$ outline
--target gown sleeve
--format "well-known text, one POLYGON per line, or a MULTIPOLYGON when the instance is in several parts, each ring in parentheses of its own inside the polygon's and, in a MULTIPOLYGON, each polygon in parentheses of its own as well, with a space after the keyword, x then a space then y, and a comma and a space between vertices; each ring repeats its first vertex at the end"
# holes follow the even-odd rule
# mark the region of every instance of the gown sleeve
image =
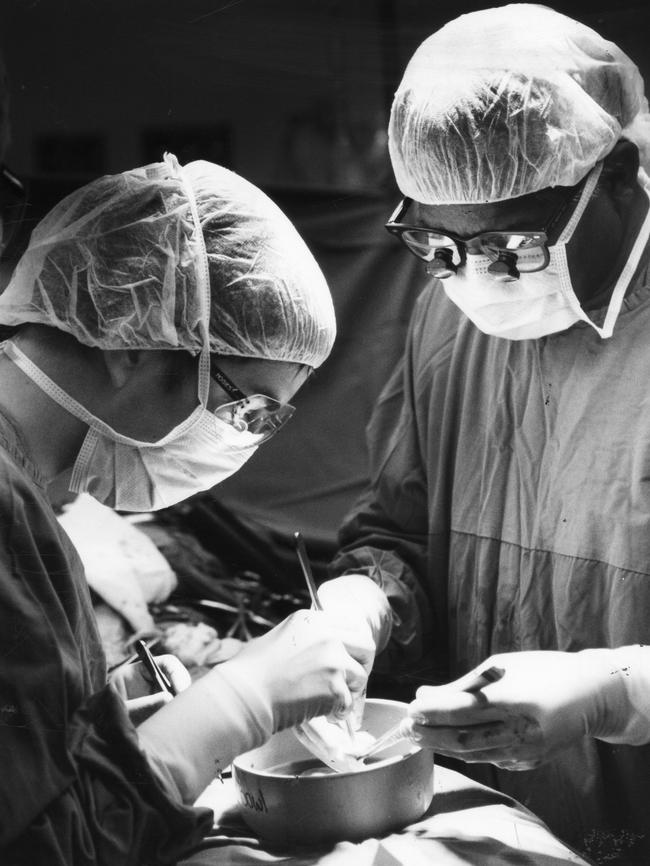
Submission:
POLYGON ((184 806, 170 781, 147 761, 119 696, 106 684, 105 665, 81 564, 40 489, 0 450, 0 768, 0 862, 5 866, 68 866, 172 863, 211 827, 212 812, 184 806))
POLYGON ((368 487, 345 518, 339 532, 339 550, 329 569, 331 576, 354 573, 367 575, 374 580, 387 595, 392 609, 392 629, 389 644, 377 661, 376 668, 395 670, 410 669, 425 658, 425 647, 429 648, 432 625, 431 606, 423 578, 428 568, 427 479, 414 396, 417 386, 411 378, 411 350, 414 335, 411 331, 404 357, 379 397, 367 429, 371 479, 368 487))

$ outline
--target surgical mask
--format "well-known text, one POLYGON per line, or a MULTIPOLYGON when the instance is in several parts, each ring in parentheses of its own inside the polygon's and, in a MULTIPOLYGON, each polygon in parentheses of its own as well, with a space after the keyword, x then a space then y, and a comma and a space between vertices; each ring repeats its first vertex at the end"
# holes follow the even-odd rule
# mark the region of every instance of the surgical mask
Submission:
MULTIPOLYGON (((550 261, 545 270, 521 274, 518 280, 510 282, 499 282, 488 273, 490 258, 483 255, 467 255, 466 264, 457 274, 445 280, 443 286, 447 295, 483 333, 512 340, 535 339, 565 330, 580 320, 586 322, 603 338, 610 338, 619 314, 625 293, 650 236, 650 212, 645 218, 631 252, 612 292, 603 325, 597 326, 583 310, 573 288, 569 271, 566 248, 598 182, 603 164, 599 164, 592 172, 586 183, 577 206, 555 245, 549 247, 550 261)), ((650 182, 646 174, 641 170, 639 180, 647 195, 650 182)), ((532 251, 519 255, 519 262, 537 254, 532 251)))
MULTIPOLYGON (((211 413, 202 402, 188 418, 156 443, 147 443, 120 434, 91 413, 63 390, 35 365, 13 342, 9 341, 3 345, 4 352, 38 387, 70 413, 88 425, 89 429, 73 467, 70 486, 72 492, 87 492, 101 502, 118 510, 138 512, 152 511, 173 505, 194 494, 213 487, 237 471, 253 454, 261 437, 236 428, 211 413)), ((199 381, 209 374, 205 365, 208 357, 203 353, 199 362, 199 381)))

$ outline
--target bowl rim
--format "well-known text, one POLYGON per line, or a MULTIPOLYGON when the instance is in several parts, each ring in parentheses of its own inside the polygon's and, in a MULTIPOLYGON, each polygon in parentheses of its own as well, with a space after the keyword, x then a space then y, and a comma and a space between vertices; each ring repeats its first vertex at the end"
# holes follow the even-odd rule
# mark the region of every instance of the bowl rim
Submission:
MULTIPOLYGON (((317 782, 324 778, 341 778, 369 773, 391 766, 396 763, 405 761, 422 751, 423 747, 412 742, 410 752, 400 755, 395 755, 370 765, 365 770, 351 770, 312 776, 303 776, 293 773, 281 773, 243 767, 239 763, 240 758, 259 748, 263 748, 265 743, 253 749, 249 750, 233 759, 232 764, 233 770, 267 779, 300 779, 301 783, 309 783, 313 780, 317 782)), ((364 703, 375 705, 386 705, 402 707, 408 707, 408 703, 391 699, 377 698, 368 698, 364 703)), ((318 757, 314 756, 314 760, 318 761, 318 757)))

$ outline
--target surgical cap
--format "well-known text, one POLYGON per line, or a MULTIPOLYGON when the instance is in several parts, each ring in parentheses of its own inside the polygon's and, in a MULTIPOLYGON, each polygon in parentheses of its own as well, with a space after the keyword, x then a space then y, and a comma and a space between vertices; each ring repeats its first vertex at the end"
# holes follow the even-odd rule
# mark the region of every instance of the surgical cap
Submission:
POLYGON ((184 349, 196 355, 206 343, 206 331, 211 353, 294 362, 317 367, 328 357, 335 335, 335 320, 331 297, 322 272, 301 237, 281 210, 259 189, 229 170, 201 160, 181 168, 174 156, 167 154, 163 162, 99 179, 70 194, 35 227, 29 245, 0 300, 0 324, 41 323, 66 331, 84 344, 105 349, 184 349))
POLYGON ((636 66, 620 49, 588 27, 544 6, 513 4, 459 16, 423 42, 410 61, 395 96, 389 124, 389 148, 397 184, 404 195, 424 204, 452 204, 494 202, 529 194, 547 187, 574 185, 625 136, 639 146, 642 164, 647 166, 650 144, 650 119, 642 79, 636 66))

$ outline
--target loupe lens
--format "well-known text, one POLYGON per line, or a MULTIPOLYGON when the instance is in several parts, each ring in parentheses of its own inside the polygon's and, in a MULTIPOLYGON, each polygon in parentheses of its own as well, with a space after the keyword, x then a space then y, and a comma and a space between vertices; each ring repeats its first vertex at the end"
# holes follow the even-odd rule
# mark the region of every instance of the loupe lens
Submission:
POLYGON ((455 242, 450 238, 444 235, 424 230, 416 230, 410 229, 402 233, 403 240, 413 253, 425 261, 432 261, 438 251, 442 249, 448 249, 453 257, 455 265, 460 259, 455 242))

